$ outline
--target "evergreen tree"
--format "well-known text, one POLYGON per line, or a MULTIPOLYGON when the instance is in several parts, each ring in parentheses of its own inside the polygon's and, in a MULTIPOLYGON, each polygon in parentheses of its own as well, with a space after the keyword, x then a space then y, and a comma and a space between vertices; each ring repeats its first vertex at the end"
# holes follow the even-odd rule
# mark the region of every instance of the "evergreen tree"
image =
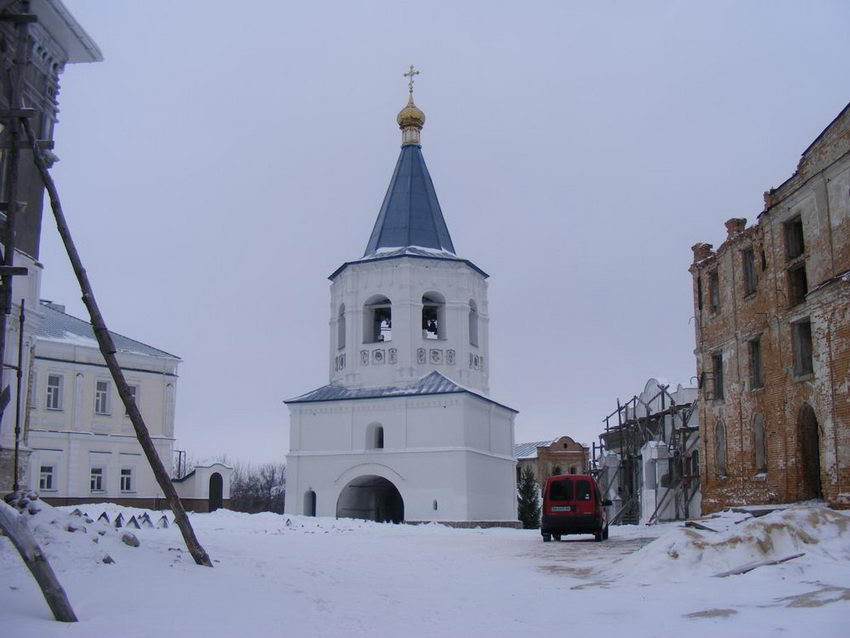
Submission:
POLYGON ((540 515, 541 510, 537 483, 532 468, 527 465, 521 471, 518 489, 518 517, 525 529, 535 529, 539 527, 540 515))

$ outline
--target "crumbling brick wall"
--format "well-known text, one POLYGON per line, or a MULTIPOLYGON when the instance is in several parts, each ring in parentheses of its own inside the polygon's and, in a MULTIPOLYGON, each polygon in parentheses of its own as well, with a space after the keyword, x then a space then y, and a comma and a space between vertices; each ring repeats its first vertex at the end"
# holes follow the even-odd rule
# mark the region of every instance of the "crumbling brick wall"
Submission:
POLYGON ((742 218, 727 221, 727 238, 715 252, 709 244, 695 244, 692 266, 697 369, 700 380, 700 433, 704 451, 700 462, 704 509, 707 513, 730 505, 787 502, 821 496, 834 506, 850 507, 850 104, 804 153, 796 172, 787 182, 765 194, 765 208, 750 228, 742 218), (752 250, 756 284, 753 292, 745 290, 745 251, 752 250), (759 342, 762 384, 754 383, 750 341, 759 342), (759 440, 755 421, 764 422, 765 472, 757 467, 759 440), (795 256, 792 224, 801 220, 804 251, 795 256), (719 376, 712 355, 722 356, 722 396, 715 396, 715 382, 719 376), (811 370, 800 363, 806 359, 806 325, 811 327, 811 370), (711 281, 716 281, 717 293, 712 304, 711 281))

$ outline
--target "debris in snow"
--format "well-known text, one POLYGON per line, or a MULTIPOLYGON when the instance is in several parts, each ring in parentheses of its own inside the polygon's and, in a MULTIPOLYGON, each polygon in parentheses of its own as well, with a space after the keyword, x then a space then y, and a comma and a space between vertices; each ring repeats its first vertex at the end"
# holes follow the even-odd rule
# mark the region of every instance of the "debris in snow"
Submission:
POLYGON ((141 528, 137 520, 135 515, 132 515, 128 521, 126 527, 132 527, 136 529, 140 529, 141 528))
POLYGON ((139 547, 140 543, 137 537, 133 533, 129 532, 124 532, 121 536, 121 541, 126 545, 133 547, 139 547))
POLYGON ((746 573, 760 567, 774 565, 789 561, 801 557, 805 555, 805 552, 781 558, 767 561, 752 562, 734 569, 715 574, 715 577, 725 577, 733 575, 738 575, 746 573))
POLYGON ((109 525, 110 521, 108 514, 104 511, 98 518, 97 520, 105 523, 109 525))

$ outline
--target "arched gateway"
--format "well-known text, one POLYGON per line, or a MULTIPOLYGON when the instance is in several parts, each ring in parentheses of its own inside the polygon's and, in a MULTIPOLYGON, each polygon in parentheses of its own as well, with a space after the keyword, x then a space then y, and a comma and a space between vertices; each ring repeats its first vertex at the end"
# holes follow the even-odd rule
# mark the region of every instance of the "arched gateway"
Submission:
POLYGON ((337 518, 354 518, 382 522, 401 523, 404 519, 404 504, 400 493, 393 483, 383 477, 372 475, 366 475, 357 478, 348 483, 341 493, 338 499, 336 512, 337 518))
POLYGON ((801 473, 802 477, 800 489, 802 499, 822 498, 822 489, 820 475, 820 444, 819 427, 816 415, 812 407, 808 404, 803 404, 799 415, 798 430, 801 473))

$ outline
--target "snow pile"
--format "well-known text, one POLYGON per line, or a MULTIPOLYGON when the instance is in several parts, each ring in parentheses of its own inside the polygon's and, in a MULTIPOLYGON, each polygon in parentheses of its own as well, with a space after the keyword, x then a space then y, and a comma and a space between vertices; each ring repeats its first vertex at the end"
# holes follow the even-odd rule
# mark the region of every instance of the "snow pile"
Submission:
MULTIPOLYGON (((21 512, 28 527, 50 562, 73 556, 80 565, 89 568, 99 564, 113 564, 119 561, 124 554, 139 546, 139 542, 133 530, 116 529, 104 522, 95 520, 77 509, 70 513, 53 507, 42 501, 34 493, 18 496, 10 504, 21 512)), ((0 542, 0 565, 7 567, 20 561, 19 555, 11 542, 0 542)))
POLYGON ((637 552, 619 561, 612 570, 615 575, 630 580, 650 581, 674 579, 688 579, 698 576, 715 576, 752 564, 779 560, 802 554, 794 563, 810 565, 850 560, 850 515, 828 509, 822 506, 795 506, 756 518, 748 514, 728 512, 701 520, 700 524, 715 531, 702 530, 686 527, 674 528, 637 552))

